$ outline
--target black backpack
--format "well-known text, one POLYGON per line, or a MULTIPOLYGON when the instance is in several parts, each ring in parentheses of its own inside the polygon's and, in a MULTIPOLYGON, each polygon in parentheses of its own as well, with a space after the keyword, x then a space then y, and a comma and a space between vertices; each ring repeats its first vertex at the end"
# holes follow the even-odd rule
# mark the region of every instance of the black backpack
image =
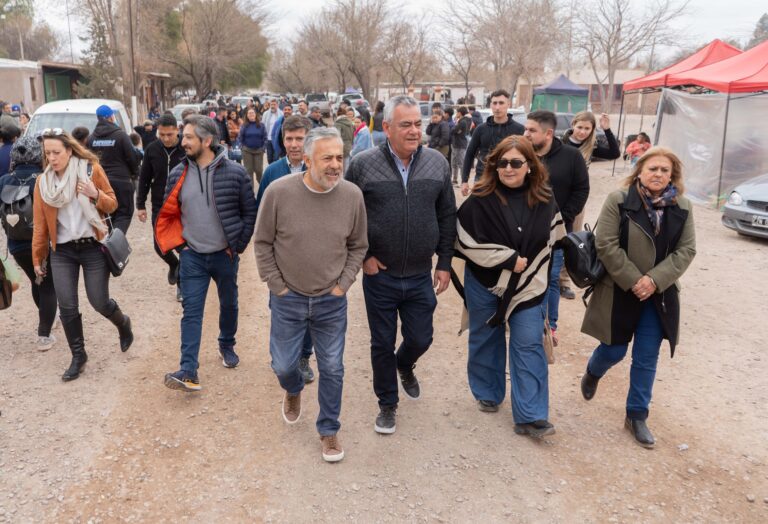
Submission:
MULTIPOLYGON (((31 188, 28 184, 20 180, 13 173, 9 175, 12 176, 19 182, 19 185, 14 185, 6 184, 0 193, 0 220, 8 238, 14 240, 23 241, 32 239, 33 231, 33 197, 31 188)), ((34 178, 38 177, 35 173, 34 178)))
POLYGON ((574 284, 578 287, 586 290, 582 298, 586 306, 588 297, 593 293, 595 284, 604 276, 606 270, 597 253, 594 232, 586 223, 585 230, 568 233, 561 243, 564 256, 564 264, 568 273, 574 284))

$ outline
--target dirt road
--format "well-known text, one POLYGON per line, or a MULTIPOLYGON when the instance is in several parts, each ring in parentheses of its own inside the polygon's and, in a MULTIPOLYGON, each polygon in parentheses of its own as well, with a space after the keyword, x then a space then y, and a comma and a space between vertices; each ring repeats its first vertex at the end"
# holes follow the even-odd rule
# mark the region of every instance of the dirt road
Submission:
MULTIPOLYGON (((0 522, 306 522, 311 521, 408 522, 768 522, 768 368, 767 243, 740 237, 721 226, 717 211, 696 207, 698 255, 684 279, 681 345, 672 361, 664 344, 649 424, 659 442, 652 452, 636 445, 622 426, 629 365, 625 360, 602 381, 596 398, 588 404, 580 396, 578 383, 595 342, 578 331, 584 308, 579 299, 562 303, 558 361, 550 368, 551 417, 558 434, 538 443, 514 434, 508 397, 498 414, 479 413, 467 388, 465 365, 467 336, 457 337, 461 301, 452 289, 439 299, 434 345, 416 368, 424 393, 418 402, 401 401, 396 434, 382 437, 372 430, 377 409, 371 383, 367 322, 359 282, 351 290, 341 437, 347 457, 335 466, 323 463, 313 421, 317 414, 316 383, 307 386, 301 423, 288 428, 280 417, 281 390, 269 366, 267 291, 258 276, 250 247, 241 262, 238 347, 242 365, 232 370, 223 368, 216 353, 217 303, 211 292, 205 324, 200 373, 203 392, 189 395, 163 387, 163 373, 177 369, 180 307, 165 280, 165 267, 152 251, 150 227, 135 220, 129 235, 135 253, 125 275, 111 281, 113 295, 133 320, 137 339, 128 353, 120 353, 114 328, 87 306, 83 307, 89 362, 80 380, 63 384, 59 377, 70 361, 62 330, 55 329, 59 342, 47 354, 34 351, 33 304, 25 287, 11 310, 0 312, 0 411, 0 522)), ((606 162, 592 167, 593 188, 586 221, 593 222, 605 196, 620 183, 606 162)))

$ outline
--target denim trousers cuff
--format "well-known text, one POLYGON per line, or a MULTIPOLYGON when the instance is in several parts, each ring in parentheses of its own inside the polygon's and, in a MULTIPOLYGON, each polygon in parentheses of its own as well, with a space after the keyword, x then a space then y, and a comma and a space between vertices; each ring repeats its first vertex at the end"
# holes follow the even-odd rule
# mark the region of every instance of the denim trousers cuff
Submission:
POLYGON ((626 409, 626 416, 631 420, 636 420, 643 421, 647 419, 649 414, 649 410, 632 410, 626 409))

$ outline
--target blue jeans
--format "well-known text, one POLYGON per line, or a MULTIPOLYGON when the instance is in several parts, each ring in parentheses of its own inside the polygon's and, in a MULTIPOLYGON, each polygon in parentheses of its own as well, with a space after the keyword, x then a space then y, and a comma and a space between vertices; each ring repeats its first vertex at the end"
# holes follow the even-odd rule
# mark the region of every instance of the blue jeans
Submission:
POLYGON ((548 366, 543 347, 544 311, 543 304, 516 311, 509 317, 509 345, 508 350, 504 326, 492 327, 485 322, 496 313, 498 298, 480 283, 467 267, 465 271, 464 289, 469 317, 469 351, 467 369, 470 388, 476 400, 487 400, 500 404, 505 397, 506 383, 505 370, 508 351, 511 388, 512 411, 514 422, 519 424, 548 419, 548 366))
POLYGON ((195 373, 199 366, 198 360, 205 302, 211 278, 216 283, 219 300, 219 333, 218 342, 220 348, 233 349, 236 343, 235 338, 238 320, 238 296, 237 277, 239 262, 239 255, 232 257, 224 250, 209 254, 198 253, 190 248, 185 248, 180 255, 180 285, 183 297, 183 315, 181 321, 181 369, 195 373))
MULTIPOLYGON (((630 384, 626 406, 627 417, 634 420, 647 420, 660 349, 663 338, 663 332, 661 322, 652 300, 647 300, 643 307, 639 321, 635 329, 632 353, 632 362, 630 370, 630 384)), ((624 358, 628 349, 628 344, 621 344, 609 345, 601 343, 594 351, 588 363, 587 370, 592 376, 601 377, 613 366, 624 358)))
POLYGON ((344 369, 343 360, 347 322, 347 295, 339 297, 329 294, 318 297, 308 297, 290 290, 285 296, 270 295, 271 313, 270 344, 271 365, 282 387, 289 394, 297 394, 304 389, 304 379, 299 370, 299 360, 302 354, 302 346, 308 330, 315 347, 319 377, 318 397, 320 409, 316 423, 316 427, 321 436, 335 435, 340 427, 339 417, 341 408, 344 369))
POLYGON ((552 263, 549 278, 549 286, 544 300, 547 308, 550 328, 557 329, 557 323, 559 316, 560 286, 560 274, 563 267, 564 261, 563 253, 562 249, 554 249, 552 252, 552 263))
POLYGON ((266 144, 267 160, 269 165, 270 164, 272 163, 276 160, 275 155, 275 151, 274 149, 271 141, 267 141, 266 144))
POLYGON ((437 302, 430 273, 409 277, 398 277, 389 275, 386 271, 380 271, 375 276, 363 275, 363 287, 369 327, 371 334, 371 354, 374 391, 378 398, 380 406, 396 406, 399 402, 397 369, 410 370, 431 345, 433 338, 433 315, 437 302), (398 313, 400 317, 403 341, 395 353, 398 313))
MULTIPOLYGON (((313 344, 309 327, 308 326, 303 339, 302 344, 301 358, 305 358, 309 359, 311 357, 312 353, 313 344)), ((268 303, 268 306, 271 310, 272 304, 272 293, 270 296, 268 303)))

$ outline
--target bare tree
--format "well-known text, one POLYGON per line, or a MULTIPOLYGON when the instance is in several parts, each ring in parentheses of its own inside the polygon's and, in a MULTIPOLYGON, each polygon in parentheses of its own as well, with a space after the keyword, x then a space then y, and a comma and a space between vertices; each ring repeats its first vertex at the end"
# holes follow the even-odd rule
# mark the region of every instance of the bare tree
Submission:
POLYGON ((584 54, 589 63, 598 84, 607 84, 607 93, 600 89, 600 99, 604 108, 611 108, 614 97, 615 74, 618 68, 627 63, 637 55, 654 45, 667 44, 672 42, 671 22, 680 17, 687 6, 687 1, 669 0, 652 0, 642 3, 642 8, 630 0, 593 0, 583 5, 576 15, 578 28, 575 44, 584 54), (606 71, 601 75, 600 70, 606 71))
POLYGON ((451 71, 458 75, 464 83, 466 92, 468 95, 470 91, 469 84, 473 74, 479 67, 480 64, 479 49, 471 33, 463 30, 463 28, 455 28, 450 19, 445 21, 444 26, 446 29, 441 33, 440 41, 437 45, 443 59, 447 64, 451 71))
POLYGON ((179 28, 177 41, 168 41, 168 46, 154 51, 159 60, 174 67, 177 72, 188 79, 195 89, 198 97, 204 96, 214 88, 223 75, 236 71, 236 67, 255 55, 263 54, 266 50, 267 40, 262 36, 260 24, 245 13, 243 5, 237 0, 189 0, 178 7, 179 28))
POLYGON ((300 32, 298 47, 310 47, 311 53, 324 69, 334 75, 337 90, 342 91, 346 88, 351 77, 349 58, 343 53, 343 33, 338 32, 339 28, 334 26, 331 19, 324 16, 320 16, 305 25, 300 32))
POLYGON ((427 30, 423 19, 414 24, 406 19, 394 23, 389 31, 384 50, 384 62, 391 70, 401 84, 405 92, 427 69, 435 60, 429 51, 430 45, 426 38, 427 30))

